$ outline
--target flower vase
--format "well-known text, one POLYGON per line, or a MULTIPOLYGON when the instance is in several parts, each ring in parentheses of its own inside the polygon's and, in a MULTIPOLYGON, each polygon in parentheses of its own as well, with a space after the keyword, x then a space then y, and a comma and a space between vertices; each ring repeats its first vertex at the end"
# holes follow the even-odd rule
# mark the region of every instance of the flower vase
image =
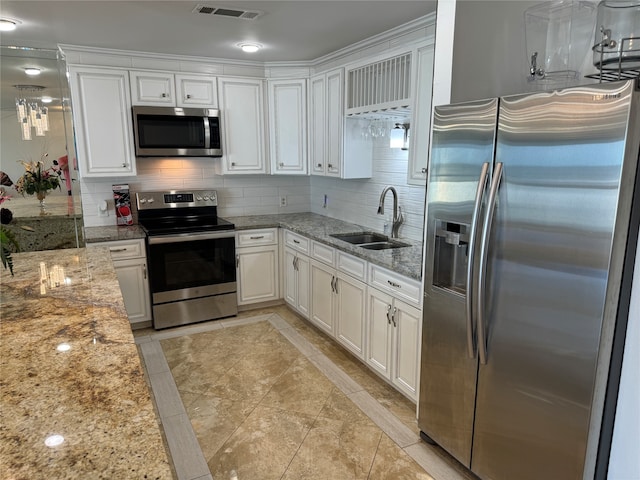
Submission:
POLYGON ((40 216, 42 216, 46 215, 46 204, 45 206, 46 191, 38 191, 40 192, 36 192, 37 199, 39 200, 40 208, 40 216))

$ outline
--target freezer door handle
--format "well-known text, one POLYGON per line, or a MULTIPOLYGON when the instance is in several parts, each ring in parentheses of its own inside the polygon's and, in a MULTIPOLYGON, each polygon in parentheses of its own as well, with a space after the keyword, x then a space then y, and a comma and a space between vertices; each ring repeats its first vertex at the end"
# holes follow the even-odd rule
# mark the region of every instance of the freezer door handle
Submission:
POLYGON ((465 311, 466 315, 467 335, 467 345, 469 358, 475 358, 475 347, 476 347, 473 317, 473 307, 474 291, 477 284, 473 279, 475 250, 477 231, 477 225, 483 198, 489 176, 489 163, 484 161, 481 171, 477 187, 471 224, 469 233, 466 284, 467 285, 465 311))
POLYGON ((478 280, 477 313, 478 347, 478 352, 481 364, 487 364, 487 353, 486 330, 484 314, 485 312, 485 289, 489 238, 491 230, 496 200, 503 170, 503 162, 498 162, 495 168, 491 185, 482 231, 482 235, 478 268, 479 272, 478 280))

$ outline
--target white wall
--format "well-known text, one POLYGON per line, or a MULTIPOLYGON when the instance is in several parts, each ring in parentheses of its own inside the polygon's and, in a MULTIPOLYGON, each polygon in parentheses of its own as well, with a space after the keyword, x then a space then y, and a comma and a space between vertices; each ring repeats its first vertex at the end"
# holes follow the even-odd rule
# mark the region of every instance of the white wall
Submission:
POLYGON ((373 175, 372 179, 354 180, 344 180, 326 177, 311 177, 311 211, 331 217, 358 224, 382 232, 386 216, 393 212, 393 198, 391 192, 387 193, 385 204, 385 216, 377 215, 380 194, 386 185, 393 185, 398 192, 399 204, 402 208, 405 220, 399 232, 400 236, 422 241, 423 232, 425 190, 423 186, 407 186, 408 151, 388 148, 388 137, 375 138, 373 152, 373 175), (328 206, 323 208, 323 197, 328 194, 328 206))
POLYGON ((612 443, 608 474, 609 480, 623 480, 640 479, 640 457, 638 453, 638 441, 640 437, 640 410, 638 409, 640 396, 640 375, 639 371, 640 363, 640 247, 636 253, 636 257, 632 287, 631 299, 619 391, 612 443))
POLYGON ((132 203, 135 202, 133 193, 141 191, 177 189, 217 189, 219 201, 218 212, 220 216, 305 212, 310 210, 309 197, 310 177, 248 175, 222 176, 218 175, 220 159, 203 158, 173 159, 151 158, 137 158, 138 175, 128 180, 123 178, 97 181, 82 179, 81 186, 84 222, 85 226, 115 225, 116 220, 113 201, 112 184, 128 183, 132 197, 132 203), (109 207, 109 217, 98 216, 98 206, 102 200, 107 200, 109 207), (280 196, 287 196, 287 207, 279 207, 280 196))
MULTIPOLYGON (((529 59, 526 50, 524 13, 529 8, 543 2, 522 0, 457 0, 455 10, 455 27, 453 51, 452 80, 452 92, 451 103, 495 97, 505 95, 529 92, 544 89, 539 82, 528 82, 529 59)), ((593 73, 595 69, 589 64, 593 54, 590 49, 584 52, 584 59, 582 63, 582 74, 593 73)), ((582 78, 559 86, 594 83, 594 80, 582 78)))

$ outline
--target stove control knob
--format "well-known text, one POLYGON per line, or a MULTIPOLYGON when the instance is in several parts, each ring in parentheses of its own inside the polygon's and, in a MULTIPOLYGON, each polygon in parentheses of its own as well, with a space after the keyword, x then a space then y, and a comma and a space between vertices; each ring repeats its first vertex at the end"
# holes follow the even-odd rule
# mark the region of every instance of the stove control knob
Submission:
POLYGON ((143 204, 147 202, 147 199, 145 198, 140 198, 140 200, 139 200, 141 204, 143 204))
POLYGON ((198 201, 202 201, 203 199, 202 197, 198 195, 197 197, 196 195, 196 200, 198 201))
POLYGON ((209 199, 209 197, 205 195, 203 198, 204 201, 208 201, 209 199))
POLYGON ((154 202, 154 198, 149 198, 147 201, 148 203, 152 203, 154 202))

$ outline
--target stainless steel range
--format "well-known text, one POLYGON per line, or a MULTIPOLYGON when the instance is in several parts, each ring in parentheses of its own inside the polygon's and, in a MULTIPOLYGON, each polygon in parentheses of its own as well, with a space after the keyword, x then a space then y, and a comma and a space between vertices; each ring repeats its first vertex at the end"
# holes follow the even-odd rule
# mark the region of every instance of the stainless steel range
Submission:
POLYGON ((237 315, 237 311, 234 225, 217 215, 217 192, 213 190, 194 190, 186 191, 173 190, 164 192, 140 192, 136 194, 138 213, 138 222, 147 233, 147 254, 153 311, 153 325, 155 329, 160 329, 237 315))

